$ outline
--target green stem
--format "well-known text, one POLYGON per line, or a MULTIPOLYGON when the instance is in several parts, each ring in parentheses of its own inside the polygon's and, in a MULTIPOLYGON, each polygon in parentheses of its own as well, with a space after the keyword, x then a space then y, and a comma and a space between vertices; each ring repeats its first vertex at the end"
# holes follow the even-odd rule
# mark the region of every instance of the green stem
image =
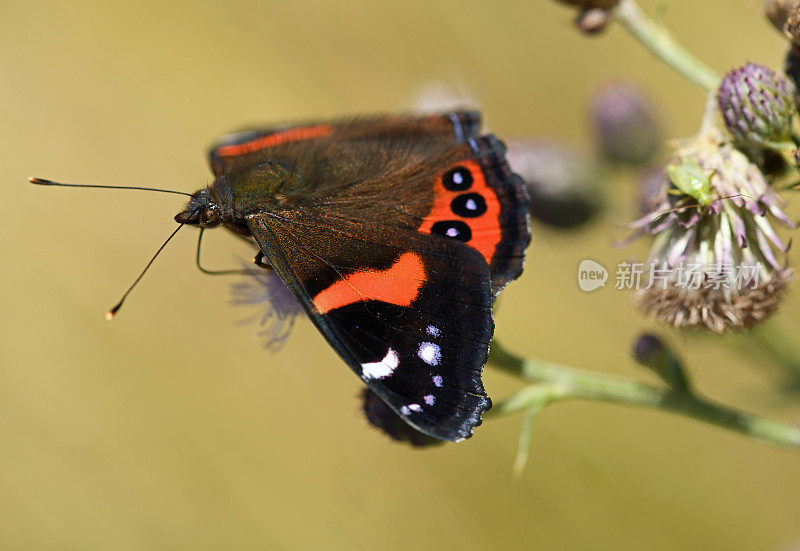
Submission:
POLYGON ((614 13, 618 22, 653 54, 692 82, 706 91, 710 91, 717 87, 721 77, 706 65, 677 43, 669 32, 646 15, 634 0, 621 0, 614 13))
POLYGON ((511 353, 495 340, 491 348, 490 362, 502 370, 527 380, 538 383, 499 403, 489 412, 495 415, 502 415, 561 400, 578 399, 599 401, 664 410, 737 432, 750 437, 778 445, 800 448, 800 427, 785 423, 774 421, 718 404, 692 393, 686 393, 667 388, 659 388, 621 377, 584 371, 551 363, 521 358, 511 353))

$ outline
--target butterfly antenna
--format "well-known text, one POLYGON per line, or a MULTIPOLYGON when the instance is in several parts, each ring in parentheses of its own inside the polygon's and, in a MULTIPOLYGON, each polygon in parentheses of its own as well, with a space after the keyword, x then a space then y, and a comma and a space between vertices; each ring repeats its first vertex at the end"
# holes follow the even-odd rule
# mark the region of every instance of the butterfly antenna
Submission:
POLYGON ((147 264, 138 276, 125 292, 117 304, 108 311, 105 316, 107 321, 112 321, 119 310, 122 306, 127 297, 142 278, 161 252, 184 225, 185 224, 180 224, 163 243, 155 253, 147 264))
POLYGON ((58 186, 65 187, 88 188, 111 189, 139 190, 152 191, 157 192, 181 195, 192 197, 192 194, 180 191, 146 187, 130 186, 95 185, 85 184, 74 184, 58 182, 34 177, 29 177, 28 181, 33 184, 47 186, 58 186))

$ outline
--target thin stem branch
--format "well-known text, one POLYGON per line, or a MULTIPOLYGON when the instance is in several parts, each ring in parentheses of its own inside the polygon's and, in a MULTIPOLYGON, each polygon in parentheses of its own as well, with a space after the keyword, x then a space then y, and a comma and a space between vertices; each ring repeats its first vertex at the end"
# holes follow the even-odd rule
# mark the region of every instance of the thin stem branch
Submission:
POLYGON ((545 404, 529 407, 525 412, 521 426, 518 441, 517 455, 514 462, 513 471, 516 477, 521 476, 528 461, 530 449, 532 432, 535 419, 538 414, 543 408, 545 404))
POLYGON ((660 388, 621 377, 578 370, 570 367, 518 357, 494 340, 491 350, 490 363, 509 373, 537 384, 528 387, 508 399, 497 404, 490 414, 502 415, 566 399, 582 399, 658 409, 685 416, 777 445, 800 448, 800 427, 764 418, 719 404, 693 393, 686 393, 667 388, 660 388))
POLYGON ((707 91, 715 89, 720 81, 720 76, 710 68, 677 43, 669 32, 646 15, 634 0, 621 0, 614 13, 618 22, 653 54, 693 83, 707 91))

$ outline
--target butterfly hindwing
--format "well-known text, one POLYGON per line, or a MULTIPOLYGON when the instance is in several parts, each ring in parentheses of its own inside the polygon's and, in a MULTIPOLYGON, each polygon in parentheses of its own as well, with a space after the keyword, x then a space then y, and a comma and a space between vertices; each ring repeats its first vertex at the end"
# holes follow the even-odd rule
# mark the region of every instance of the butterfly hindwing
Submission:
POLYGON ((481 371, 486 359, 493 328, 491 308, 492 296, 488 266, 475 250, 448 239, 431 240, 411 230, 391 232, 353 221, 314 221, 313 231, 305 223, 264 215, 250 220, 251 230, 269 262, 300 301, 324 336, 362 380, 410 424, 425 433, 440 439, 456 440, 468 437, 490 404, 481 382, 481 371), (341 239, 346 236, 352 254, 330 257, 323 248, 315 246, 318 239, 341 239))

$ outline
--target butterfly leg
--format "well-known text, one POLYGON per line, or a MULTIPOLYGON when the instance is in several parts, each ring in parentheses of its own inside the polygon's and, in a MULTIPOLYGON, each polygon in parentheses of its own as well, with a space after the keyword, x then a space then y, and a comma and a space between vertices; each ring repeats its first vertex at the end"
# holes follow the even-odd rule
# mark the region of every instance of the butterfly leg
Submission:
POLYGON ((209 270, 202 266, 201 261, 201 247, 204 228, 201 228, 198 236, 198 240, 196 250, 196 256, 195 260, 197 268, 203 273, 209 275, 218 275, 241 274, 247 274, 251 273, 251 270, 234 269, 230 270, 209 270))
POLYGON ((259 250, 254 259, 254 263, 258 266, 265 269, 273 270, 273 267, 268 263, 264 261, 265 256, 262 251, 259 250))

